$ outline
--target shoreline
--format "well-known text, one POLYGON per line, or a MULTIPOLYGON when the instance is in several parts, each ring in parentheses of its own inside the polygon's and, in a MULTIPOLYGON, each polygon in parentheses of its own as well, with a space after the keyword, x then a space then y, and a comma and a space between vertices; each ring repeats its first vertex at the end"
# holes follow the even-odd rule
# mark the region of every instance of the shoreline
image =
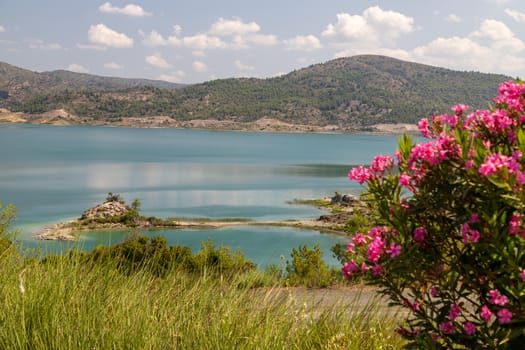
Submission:
POLYGON ((342 236, 347 236, 347 233, 343 231, 343 225, 340 227, 336 224, 324 222, 316 219, 289 220, 281 221, 234 221, 227 218, 222 220, 190 221, 177 221, 172 225, 144 226, 132 226, 121 224, 98 224, 88 227, 83 227, 79 225, 79 219, 54 224, 43 228, 33 236, 40 240, 49 240, 78 241, 78 234, 100 231, 125 230, 166 230, 189 229, 219 229, 227 227, 242 226, 261 226, 290 227, 317 231, 342 236))
POLYGON ((97 231, 125 230, 214 229, 237 226, 263 226, 290 227, 311 230, 343 236, 349 236, 344 230, 345 225, 356 209, 363 208, 363 203, 353 197, 340 195, 336 193, 336 197, 313 200, 296 200, 296 203, 312 205, 325 209, 328 213, 316 219, 296 219, 261 221, 256 221, 248 219, 230 218, 215 219, 201 218, 192 219, 182 218, 163 218, 151 217, 147 218, 140 215, 137 210, 132 210, 124 202, 114 201, 107 201, 88 209, 79 218, 46 226, 34 234, 35 238, 42 240, 53 240, 76 241, 79 234, 97 231), (130 212, 134 215, 131 220, 121 220, 129 216, 130 212), (351 200, 343 201, 342 198, 352 198, 351 200))
POLYGON ((0 123, 14 123, 38 125, 67 126, 94 126, 140 128, 188 129, 193 130, 254 132, 287 133, 310 133, 333 134, 366 134, 389 135, 415 134, 419 132, 417 125, 402 123, 381 123, 359 128, 343 128, 337 125, 328 125, 324 126, 299 124, 293 124, 270 118, 264 117, 252 122, 241 122, 212 119, 197 119, 185 121, 178 121, 166 116, 129 117, 119 122, 112 122, 83 119, 70 114, 63 110, 50 111, 37 115, 32 115, 20 112, 14 112, 0 108, 0 123))

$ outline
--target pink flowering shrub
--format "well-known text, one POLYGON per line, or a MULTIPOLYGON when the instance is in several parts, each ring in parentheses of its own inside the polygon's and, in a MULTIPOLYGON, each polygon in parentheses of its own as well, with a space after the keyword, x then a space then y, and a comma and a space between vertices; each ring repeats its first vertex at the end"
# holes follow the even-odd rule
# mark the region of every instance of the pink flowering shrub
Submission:
POLYGON ((350 179, 366 185, 373 205, 378 214, 378 225, 366 233, 359 233, 348 246, 350 261, 343 266, 344 277, 351 278, 366 274, 370 283, 380 286, 382 292, 390 297, 392 304, 407 308, 409 316, 400 333, 411 340, 411 344, 426 348, 456 347, 475 348, 512 348, 524 341, 525 321, 525 158, 525 85, 513 82, 500 84, 499 95, 493 100, 494 110, 479 110, 468 113, 469 107, 464 105, 453 106, 451 115, 443 115, 421 120, 418 124, 425 141, 415 144, 409 136, 401 137, 395 157, 377 156, 369 167, 353 168, 349 174, 350 179))

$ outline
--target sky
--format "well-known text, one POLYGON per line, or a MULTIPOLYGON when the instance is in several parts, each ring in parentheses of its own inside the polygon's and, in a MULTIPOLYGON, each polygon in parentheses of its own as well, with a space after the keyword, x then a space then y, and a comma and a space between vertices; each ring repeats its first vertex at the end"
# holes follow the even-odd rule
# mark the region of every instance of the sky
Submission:
POLYGON ((512 77, 525 77, 525 1, 521 0, 275 0, 149 0, 112 1, 74 0, 0 0, 0 61, 38 72, 60 69, 106 76, 155 79, 181 83, 196 83, 220 78, 241 77, 267 78, 340 57, 364 54, 381 54, 404 60, 459 70, 506 74, 512 77))

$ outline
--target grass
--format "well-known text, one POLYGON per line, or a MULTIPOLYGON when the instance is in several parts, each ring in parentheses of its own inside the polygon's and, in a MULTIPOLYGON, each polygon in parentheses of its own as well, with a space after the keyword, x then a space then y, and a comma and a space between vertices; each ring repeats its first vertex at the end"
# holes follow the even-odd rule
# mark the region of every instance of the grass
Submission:
POLYGON ((87 263, 79 258, 57 259, 43 263, 37 260, 26 262, 16 253, 5 253, 0 264, 0 348, 6 349, 398 349, 404 344, 394 330, 396 323, 395 317, 387 317, 379 312, 378 302, 373 302, 366 306, 366 312, 354 300, 346 305, 322 306, 306 297, 297 297, 291 289, 276 287, 254 287, 266 284, 264 272, 256 270, 229 276, 203 271, 193 275, 173 268, 164 278, 155 277, 145 269, 129 274, 120 273, 111 261, 100 263, 87 263))

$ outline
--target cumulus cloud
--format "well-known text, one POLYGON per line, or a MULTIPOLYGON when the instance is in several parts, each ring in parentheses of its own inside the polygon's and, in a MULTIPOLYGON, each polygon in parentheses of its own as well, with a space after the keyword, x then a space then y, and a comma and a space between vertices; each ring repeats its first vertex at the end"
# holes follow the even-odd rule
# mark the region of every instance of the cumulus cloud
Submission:
POLYGON ((235 19, 229 20, 221 17, 219 20, 213 23, 209 31, 210 34, 220 36, 227 36, 239 34, 255 33, 260 31, 260 26, 254 22, 246 23, 239 19, 235 19))
POLYGON ((227 44, 219 38, 215 36, 210 36, 206 34, 195 34, 197 35, 183 37, 181 40, 183 45, 188 48, 198 50, 210 49, 225 48, 227 47, 227 44))
POLYGON ((99 7, 99 11, 104 13, 117 14, 121 14, 134 17, 142 17, 152 15, 144 10, 141 6, 133 4, 128 4, 120 8, 116 6, 113 6, 110 2, 106 2, 99 7))
POLYGON ((515 34, 502 22, 491 19, 486 19, 481 24, 479 30, 472 32, 470 36, 475 38, 486 39, 491 47, 496 50, 507 50, 516 53, 522 51, 525 46, 523 42, 515 36, 515 34))
POLYGON ((517 22, 524 23, 525 23, 525 13, 514 10, 509 9, 505 9, 505 13, 517 22))
POLYGON ((159 77, 160 80, 162 80, 174 83, 180 83, 184 78, 186 75, 184 71, 180 70, 173 72, 170 74, 164 74, 160 76, 159 77))
POLYGON ((0 33, 7 31, 6 30, 4 26, 0 25, 0 33))
POLYGON ((175 35, 180 35, 182 31, 182 27, 179 25, 174 25, 173 27, 173 31, 175 35))
POLYGON ((65 69, 72 72, 81 73, 88 73, 89 71, 89 70, 81 65, 73 63, 72 63, 65 69))
POLYGON ((251 71, 255 69, 253 66, 250 66, 243 63, 239 60, 235 60, 234 63, 235 68, 240 71, 251 71))
POLYGON ((133 46, 133 40, 124 34, 116 32, 103 24, 98 24, 96 25, 91 25, 88 33, 88 37, 89 41, 93 44, 106 46, 110 47, 121 48, 128 48, 133 46))
POLYGON ((327 25, 326 29, 322 32, 322 36, 340 43, 358 43, 363 46, 372 47, 377 47, 386 42, 399 37, 403 34, 409 33, 413 31, 414 19, 398 12, 392 11, 386 11, 377 6, 367 8, 361 15, 354 15, 347 13, 340 13, 336 15, 337 21, 327 25))
POLYGON ((155 53, 155 54, 148 56, 145 57, 145 61, 149 64, 158 68, 170 68, 171 66, 162 56, 160 53, 155 53))
POLYGON ((105 63, 104 66, 106 68, 116 70, 120 70, 124 68, 123 66, 114 62, 107 62, 109 63, 105 63))
POLYGON ((173 36, 163 37, 161 34, 154 30, 153 30, 147 35, 143 32, 139 30, 139 34, 143 37, 143 43, 145 46, 152 47, 171 45, 174 46, 181 46, 181 40, 174 35, 173 36))
POLYGON ((316 36, 312 35, 305 36, 297 36, 288 40, 284 40, 284 44, 286 45, 287 49, 294 50, 313 51, 322 48, 322 45, 320 41, 316 36))
POLYGON ((197 72, 206 72, 208 68, 206 64, 204 62, 198 61, 194 61, 192 65, 193 69, 197 72))
POLYGON ((450 14, 444 19, 448 22, 455 23, 460 23, 462 18, 455 14, 450 14))

